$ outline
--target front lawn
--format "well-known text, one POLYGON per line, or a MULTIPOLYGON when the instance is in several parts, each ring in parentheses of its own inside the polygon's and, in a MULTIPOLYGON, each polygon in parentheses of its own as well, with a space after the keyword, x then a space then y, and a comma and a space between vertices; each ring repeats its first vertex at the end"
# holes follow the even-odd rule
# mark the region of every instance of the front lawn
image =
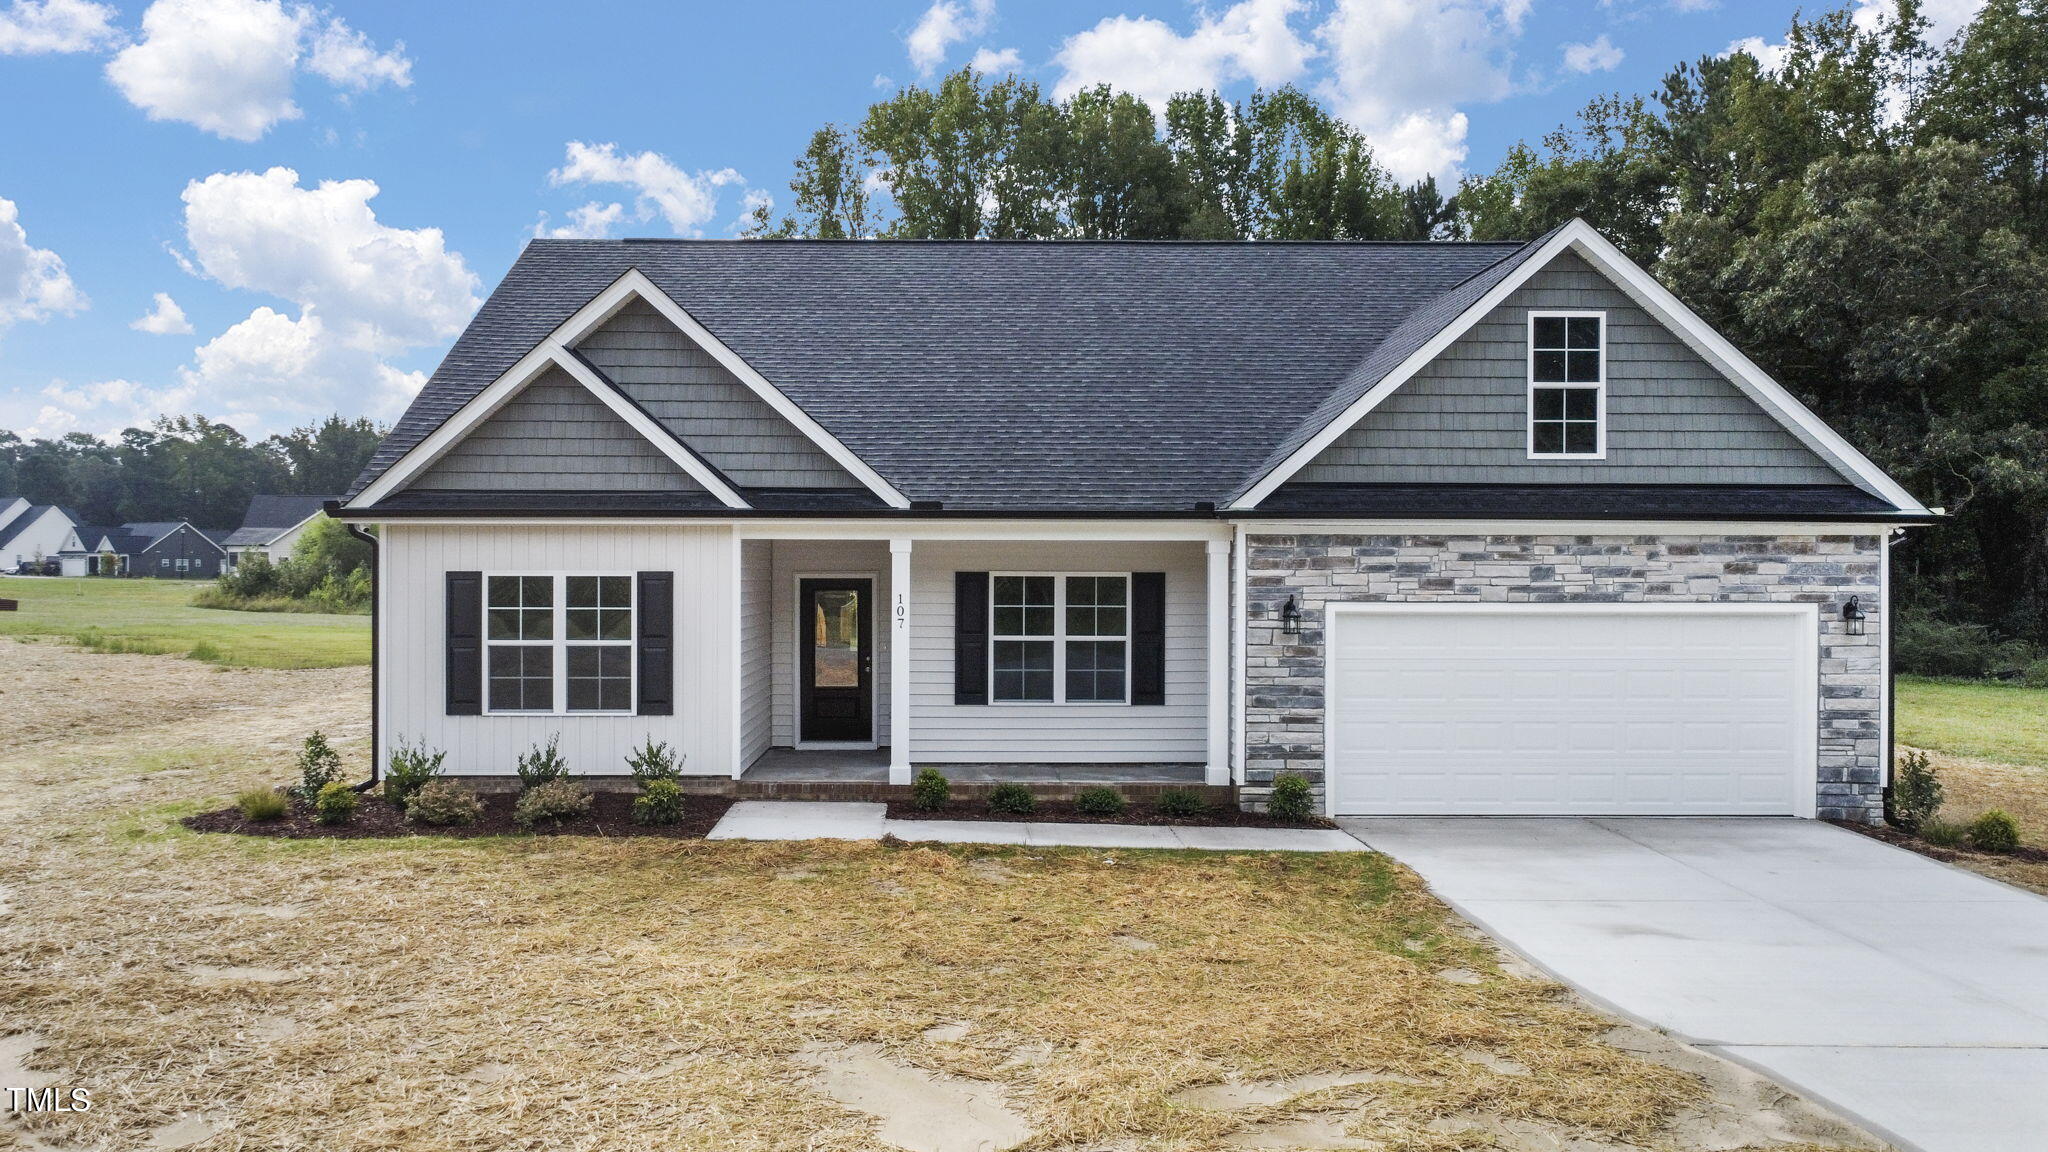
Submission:
MULTIPOLYGON (((1380 855, 1221 854, 840 843, 760 843, 563 836, 300 841, 191 834, 177 819, 289 774, 293 730, 326 729, 351 779, 361 776, 363 681, 355 670, 212 672, 184 660, 151 660, 164 710, 229 690, 261 706, 135 722, 118 694, 34 741, 0 749, 0 950, 1 1080, 10 1050, 51 1083, 92 1088, 92 1111, 28 1119, 39 1138, 68 1147, 134 1147, 210 1135, 220 1148, 872 1149, 1027 1142, 1026 1150, 1284 1148, 1362 1137, 1407 1152, 1619 1142, 1666 1152, 1775 1142, 1771 1133, 1831 1130, 1723 1064, 1701 1076, 1660 1037, 1625 1028, 1499 957, 1397 865, 1380 855)), ((146 661, 37 647, 37 675, 93 693, 93 666, 146 661)))
POLYGON ((204 583, 143 578, 40 578, 0 577, 0 599, 19 600, 19 610, 0 613, 0 635, 51 637, 103 651, 188 655, 218 665, 273 668, 337 667, 369 663, 369 617, 358 615, 259 613, 193 607, 189 600, 204 583))
POLYGON ((1954 755, 2048 770, 2048 690, 1994 682, 1900 676, 1897 682, 1896 736, 1900 743, 1954 755))

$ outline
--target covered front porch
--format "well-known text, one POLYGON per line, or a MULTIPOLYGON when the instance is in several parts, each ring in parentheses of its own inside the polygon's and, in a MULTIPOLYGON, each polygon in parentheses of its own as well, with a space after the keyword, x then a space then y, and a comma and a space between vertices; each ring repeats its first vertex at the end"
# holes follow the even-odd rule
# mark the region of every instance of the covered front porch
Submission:
POLYGON ((928 765, 965 788, 1017 782, 1048 791, 1108 783, 1142 790, 1230 784, 1230 530, 1211 521, 1129 523, 925 522, 913 527, 840 521, 738 525, 734 780, 746 791, 834 785, 901 786, 928 765))

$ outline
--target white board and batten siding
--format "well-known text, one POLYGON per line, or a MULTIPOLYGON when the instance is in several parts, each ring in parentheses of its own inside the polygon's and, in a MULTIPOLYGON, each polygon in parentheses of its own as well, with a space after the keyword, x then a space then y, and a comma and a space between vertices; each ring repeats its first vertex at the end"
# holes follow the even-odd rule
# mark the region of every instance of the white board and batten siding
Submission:
POLYGON ((747 540, 741 542, 740 612, 741 616, 741 658, 740 765, 749 765, 771 746, 773 713, 772 632, 774 617, 773 541, 747 540))
POLYGON ((916 764, 1030 762, 1069 763, 1200 763, 1207 755, 1206 554, 1202 543, 1016 542, 949 542, 917 540, 912 553, 911 642, 911 760, 916 764), (1161 571, 1166 574, 1165 704, 1161 705, 1070 704, 1004 704, 962 705, 954 703, 954 574, 959 571, 1081 573, 1161 571))
POLYGON ((736 694, 734 636, 736 541, 728 527, 649 526, 438 526, 387 524, 381 545, 384 555, 382 740, 386 755, 398 742, 421 740, 448 753, 445 771, 457 775, 508 775, 521 752, 559 732, 561 751, 575 773, 586 775, 624 774, 626 754, 649 735, 686 755, 682 771, 692 775, 730 775, 736 694), (495 573, 599 573, 674 572, 676 594, 673 716, 445 715, 444 699, 445 573, 452 571, 495 573))

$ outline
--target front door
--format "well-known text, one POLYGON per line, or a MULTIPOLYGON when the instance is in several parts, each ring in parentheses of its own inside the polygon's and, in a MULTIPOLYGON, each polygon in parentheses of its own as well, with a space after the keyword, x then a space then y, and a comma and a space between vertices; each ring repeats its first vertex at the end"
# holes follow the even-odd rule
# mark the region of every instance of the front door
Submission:
POLYGON ((799 581, 799 739, 804 742, 870 742, 874 739, 873 720, 871 607, 872 581, 864 578, 818 578, 799 581))

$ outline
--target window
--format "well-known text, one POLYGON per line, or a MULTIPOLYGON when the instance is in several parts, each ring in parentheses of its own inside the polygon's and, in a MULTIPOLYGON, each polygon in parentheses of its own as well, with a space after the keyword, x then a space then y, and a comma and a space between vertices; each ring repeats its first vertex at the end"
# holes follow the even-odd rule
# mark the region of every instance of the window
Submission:
POLYGON ((491 712, 631 712, 633 708, 634 654, 633 579, 623 575, 489 575, 485 581, 487 710, 491 712))
POLYGON ((1016 574, 991 577, 990 699, 994 702, 1123 703, 1128 700, 1129 630, 1129 578, 1127 574, 1066 576, 1016 574))
POLYGON ((1530 417, 1528 451, 1532 457, 1598 458, 1604 455, 1604 313, 1551 313, 1531 312, 1529 336, 1530 417))
POLYGON ((188 570, 188 559, 180 557, 176 560, 175 565, 176 571, 183 572, 188 570))

